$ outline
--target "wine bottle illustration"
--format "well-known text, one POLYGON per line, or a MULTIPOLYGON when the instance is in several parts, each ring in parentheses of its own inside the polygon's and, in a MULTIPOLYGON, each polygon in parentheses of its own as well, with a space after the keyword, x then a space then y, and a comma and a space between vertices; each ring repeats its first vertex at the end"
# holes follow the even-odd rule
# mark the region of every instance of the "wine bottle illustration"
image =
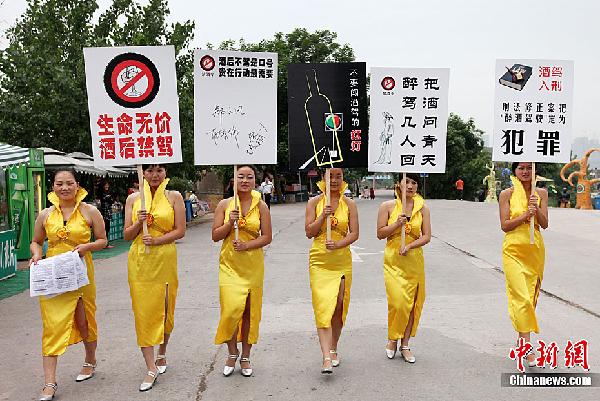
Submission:
POLYGON ((314 151, 314 156, 317 166, 330 166, 334 163, 338 163, 344 161, 339 142, 338 133, 342 123, 340 115, 333 113, 331 103, 328 97, 320 91, 316 70, 309 70, 306 74, 309 95, 305 101, 305 111, 314 151))

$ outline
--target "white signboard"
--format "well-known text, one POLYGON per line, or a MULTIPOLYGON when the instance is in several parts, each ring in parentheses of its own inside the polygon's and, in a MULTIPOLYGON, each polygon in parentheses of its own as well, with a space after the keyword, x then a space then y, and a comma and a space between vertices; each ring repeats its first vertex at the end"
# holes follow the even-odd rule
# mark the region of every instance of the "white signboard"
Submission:
POLYGON ((117 47, 85 48, 84 53, 94 164, 98 166, 112 166, 151 163, 175 163, 182 162, 177 88, 175 66, 175 51, 173 46, 158 46, 154 47, 117 47))
POLYGON ((495 95, 493 145, 493 161, 518 161, 564 163, 570 161, 573 96, 574 68, 573 61, 550 60, 503 59, 496 62, 495 77, 495 95))
POLYGON ((249 163, 254 164, 277 164, 277 54, 196 49, 194 59, 194 137, 195 165, 217 165, 249 163))
POLYGON ((448 105, 449 69, 393 68, 371 68, 370 109, 369 172, 445 173, 448 105))

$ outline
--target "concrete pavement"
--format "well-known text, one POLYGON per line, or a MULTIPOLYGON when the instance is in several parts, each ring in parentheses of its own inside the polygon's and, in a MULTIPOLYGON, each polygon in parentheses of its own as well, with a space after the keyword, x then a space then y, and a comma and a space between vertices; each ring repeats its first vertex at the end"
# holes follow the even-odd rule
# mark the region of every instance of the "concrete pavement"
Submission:
MULTIPOLYGON (((428 201, 432 210, 434 239, 426 248, 427 297, 417 337, 410 342, 418 362, 411 366, 399 358, 389 361, 385 356, 387 313, 382 267, 384 242, 375 238, 375 226, 380 197, 374 201, 358 200, 362 236, 353 248, 354 268, 350 310, 339 348, 341 365, 330 378, 320 375, 320 354, 311 305, 307 263, 310 241, 304 237, 304 204, 273 206, 274 241, 266 250, 266 271, 260 339, 251 356, 255 375, 245 379, 238 372, 226 379, 221 372, 227 349, 212 345, 219 314, 218 285, 218 254, 220 246, 210 240, 210 223, 191 228, 178 246, 180 283, 175 328, 168 354, 169 369, 151 392, 140 393, 136 390, 146 370, 136 342, 127 284, 126 254, 95 263, 98 290, 99 364, 96 378, 82 383, 73 382, 83 357, 81 345, 72 346, 59 361, 57 400, 315 400, 326 399, 363 400, 503 400, 517 398, 540 400, 561 396, 576 400, 599 400, 600 389, 522 389, 500 387, 500 373, 515 371, 515 363, 506 356, 516 336, 508 317, 503 276, 494 267, 501 266, 500 251, 502 234, 498 227, 497 206, 455 201, 428 201)), ((550 228, 545 234, 547 250, 546 276, 542 288, 562 299, 541 294, 538 309, 542 338, 564 346, 567 340, 589 340, 591 372, 597 372, 600 359, 600 325, 597 289, 598 238, 592 234, 600 232, 600 214, 573 210, 551 210, 550 228)), ((0 341, 0 400, 35 400, 43 382, 40 353, 41 327, 37 302, 25 293, 0 301, 1 334, 0 341)))

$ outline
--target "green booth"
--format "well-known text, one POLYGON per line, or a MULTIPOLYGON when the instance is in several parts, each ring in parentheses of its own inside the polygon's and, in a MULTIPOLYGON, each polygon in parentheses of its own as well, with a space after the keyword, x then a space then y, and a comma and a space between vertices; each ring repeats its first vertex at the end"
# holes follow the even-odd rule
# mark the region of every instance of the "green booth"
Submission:
POLYGON ((45 206, 45 187, 44 154, 42 150, 21 148, 16 146, 0 143, 0 280, 15 275, 17 259, 30 259, 29 247, 33 234, 34 223, 37 216, 45 206))

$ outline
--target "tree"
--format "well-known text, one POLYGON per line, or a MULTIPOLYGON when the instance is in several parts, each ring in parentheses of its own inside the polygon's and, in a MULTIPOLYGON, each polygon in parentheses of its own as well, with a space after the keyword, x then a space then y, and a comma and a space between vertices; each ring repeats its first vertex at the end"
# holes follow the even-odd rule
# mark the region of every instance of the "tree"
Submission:
MULTIPOLYGON (((29 0, 25 14, 7 31, 9 46, 0 53, 0 140, 25 147, 50 147, 63 151, 81 151, 91 154, 91 145, 83 53, 83 48, 94 46, 174 45, 176 49, 179 99, 184 160, 193 164, 193 100, 193 66, 191 53, 187 48, 193 36, 194 23, 190 21, 168 25, 165 18, 169 15, 167 0, 150 0, 145 7, 132 0, 114 0, 108 9, 100 15, 96 23, 93 17, 98 8, 97 0, 29 0)), ((181 166, 174 166, 174 170, 187 171, 181 166)))
POLYGON ((448 124, 446 158, 446 172, 442 174, 430 174, 427 180, 427 198, 442 198, 451 199, 456 197, 454 183, 460 177, 464 182, 464 199, 473 199, 478 189, 482 188, 482 180, 487 174, 486 164, 491 164, 491 154, 484 150, 482 137, 483 131, 477 128, 473 119, 463 120, 460 116, 451 113, 448 119, 448 124))

